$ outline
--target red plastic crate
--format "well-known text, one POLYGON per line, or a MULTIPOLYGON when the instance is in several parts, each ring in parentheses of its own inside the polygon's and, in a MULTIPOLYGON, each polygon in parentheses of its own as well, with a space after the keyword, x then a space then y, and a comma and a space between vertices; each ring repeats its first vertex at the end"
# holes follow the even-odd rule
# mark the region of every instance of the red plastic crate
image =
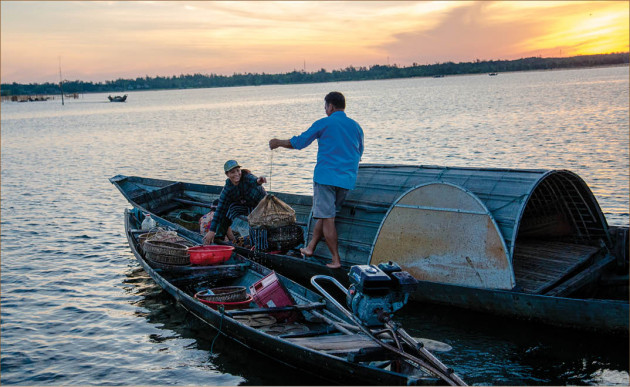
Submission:
MULTIPOLYGON (((266 308, 275 307, 279 307, 295 305, 295 303, 288 292, 284 287, 275 273, 274 271, 253 285, 249 287, 250 293, 255 303, 260 307, 266 308)), ((274 317, 279 321, 286 320, 290 322, 295 321, 299 316, 297 312, 280 312, 278 313, 273 313, 274 317)))

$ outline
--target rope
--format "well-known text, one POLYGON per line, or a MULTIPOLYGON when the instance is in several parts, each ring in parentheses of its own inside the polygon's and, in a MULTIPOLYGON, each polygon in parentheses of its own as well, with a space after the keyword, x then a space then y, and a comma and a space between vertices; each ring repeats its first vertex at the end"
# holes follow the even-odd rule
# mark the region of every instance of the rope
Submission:
POLYGON ((271 150, 270 153, 270 169, 268 182, 269 184, 269 192, 271 192, 271 181, 273 166, 273 150, 271 150))
POLYGON ((224 309, 223 305, 219 305, 219 310, 221 314, 221 318, 220 323, 217 334, 213 340, 211 345, 210 352, 212 355, 213 353, 213 349, 215 342, 221 333, 222 325, 224 314, 224 309))

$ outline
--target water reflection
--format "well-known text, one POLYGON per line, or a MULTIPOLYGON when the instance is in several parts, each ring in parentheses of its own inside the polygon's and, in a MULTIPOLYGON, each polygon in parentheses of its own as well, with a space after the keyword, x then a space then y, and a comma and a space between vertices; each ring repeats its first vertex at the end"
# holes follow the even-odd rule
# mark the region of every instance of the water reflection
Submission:
MULTIPOLYGON (((363 163, 392 163, 519 168, 555 168, 572 170, 583 178, 597 197, 610 225, 629 225, 628 66, 624 67, 505 74, 500 77, 476 76, 213 89, 130 92, 126 104, 109 104, 106 94, 90 94, 61 106, 59 101, 2 104, 1 253, 2 350, 0 375, 2 384, 101 384, 116 385, 281 384, 285 383, 306 384, 310 381, 227 341, 217 340, 218 357, 208 354, 213 331, 184 315, 137 266, 124 239, 122 213, 128 204, 106 179, 121 174, 221 185, 226 178, 221 168, 226 159, 235 159, 256 173, 269 175, 272 157, 266 142, 271 137, 287 138, 302 131, 323 115, 323 95, 335 88, 348 96, 347 114, 361 122, 367 140, 363 163)), ((445 314, 427 308, 422 319, 410 321, 416 333, 450 343, 455 349, 445 355, 473 384, 628 384, 628 342, 539 329, 523 324, 471 319, 469 313, 445 314)), ((317 150, 315 145, 302 151, 280 150, 273 153, 273 175, 269 178, 272 191, 312 194, 312 174, 317 150)))
MULTIPOLYGON (((159 329, 159 333, 148 334, 148 341, 158 345, 157 351, 170 353, 180 359, 187 359, 189 364, 179 364, 179 368, 192 368, 203 371, 216 371, 205 375, 204 379, 214 385, 325 385, 327 382, 271 360, 258 353, 217 334, 216 330, 189 313, 164 291, 141 269, 133 269, 126 274, 127 278, 124 282, 127 290, 140 297, 133 305, 141 308, 135 313, 159 329), (198 355, 191 356, 190 351, 198 355)), ((172 367, 168 364, 162 364, 165 369, 172 367)), ((193 384, 199 384, 198 380, 193 384)))
POLYGON ((623 338, 551 327, 533 323, 433 305, 415 306, 413 314, 408 307, 402 310, 399 316, 404 322, 404 326, 413 336, 429 338, 445 342, 453 347, 452 351, 439 355, 446 364, 454 364, 456 369, 469 384, 488 385, 558 385, 593 384, 605 374, 608 378, 605 385, 627 385, 630 381, 628 371, 629 356, 627 338, 623 338), (620 372, 605 372, 613 369, 620 372))

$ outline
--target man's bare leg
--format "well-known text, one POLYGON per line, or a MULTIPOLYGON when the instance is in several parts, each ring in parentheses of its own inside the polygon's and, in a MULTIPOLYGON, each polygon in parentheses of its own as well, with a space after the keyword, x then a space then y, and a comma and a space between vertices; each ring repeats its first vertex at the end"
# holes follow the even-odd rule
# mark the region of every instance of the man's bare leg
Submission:
POLYGON ((323 234, 323 224, 322 219, 317 219, 313 232, 313 236, 311 240, 305 248, 301 248, 300 251, 304 256, 312 256, 314 252, 317 245, 321 239, 323 234))
POLYGON ((323 234, 327 245, 332 255, 332 262, 326 266, 332 269, 341 267, 340 261, 340 257, 338 251, 338 237, 335 224, 335 217, 322 219, 323 223, 323 234))

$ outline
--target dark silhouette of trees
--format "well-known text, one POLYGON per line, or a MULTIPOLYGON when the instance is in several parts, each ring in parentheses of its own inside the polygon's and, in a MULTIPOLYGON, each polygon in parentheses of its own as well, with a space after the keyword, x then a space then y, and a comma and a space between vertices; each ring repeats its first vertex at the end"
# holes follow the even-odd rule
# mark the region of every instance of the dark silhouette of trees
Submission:
MULTIPOLYGON (((577 56, 565 58, 548 58, 534 57, 515 60, 490 60, 456 63, 450 62, 421 65, 415 63, 407 68, 396 65, 373 65, 368 68, 349 66, 344 69, 328 71, 323 68, 315 72, 296 71, 280 74, 235 73, 230 76, 211 74, 184 74, 168 77, 161 76, 130 79, 120 79, 96 83, 77 80, 63 82, 64 93, 121 92, 137 90, 203 88, 305 83, 314 83, 418 77, 423 77, 502 72, 559 69, 629 64, 630 55, 626 53, 577 56)), ((59 83, 27 84, 14 83, 8 84, 0 84, 0 91, 3 96, 20 95, 54 95, 60 92, 59 83)))

